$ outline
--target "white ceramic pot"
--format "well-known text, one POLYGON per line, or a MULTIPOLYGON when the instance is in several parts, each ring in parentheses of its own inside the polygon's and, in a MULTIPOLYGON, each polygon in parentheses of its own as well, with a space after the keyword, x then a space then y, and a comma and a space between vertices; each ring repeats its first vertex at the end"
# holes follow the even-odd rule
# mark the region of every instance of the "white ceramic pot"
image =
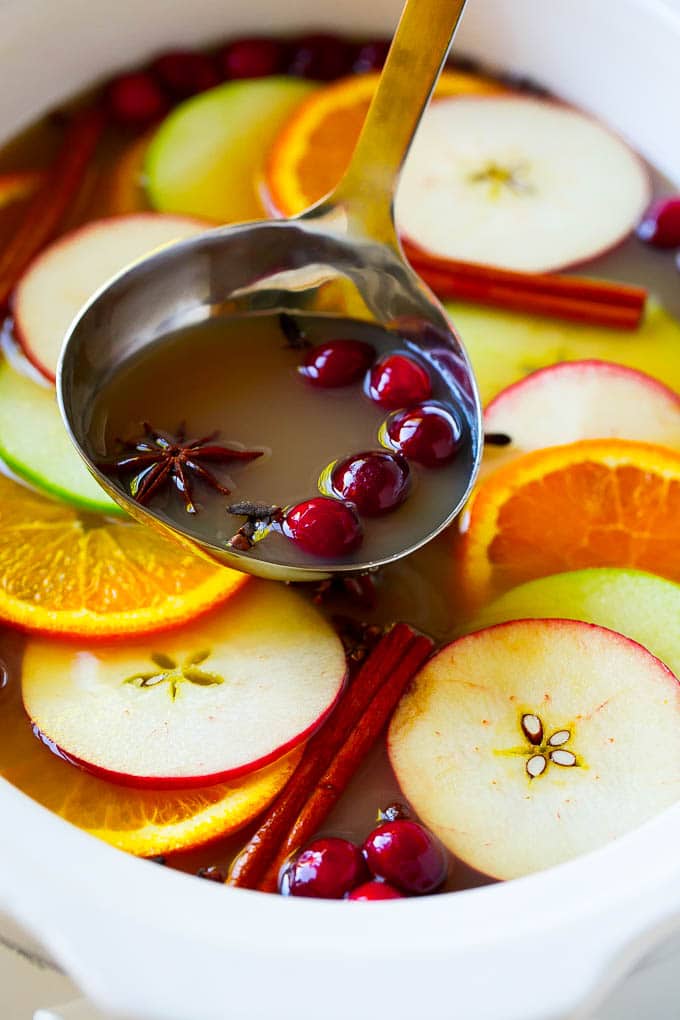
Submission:
MULTIPOLYGON (((527 879, 457 894, 351 909, 344 903, 290 900, 224 889, 133 859, 75 830, 0 781, 0 908, 31 932, 101 1007, 143 1020, 300 1020, 387 1016, 392 1020, 424 1016, 473 1020, 548 1020, 573 1016, 620 977, 628 966, 680 922, 680 805, 600 852, 527 879)), ((471 0, 457 46, 497 64, 522 70, 605 117, 676 181, 680 181, 677 98, 680 93, 680 12, 654 0, 471 0)), ((289 7, 278 0, 190 0, 0 0, 0 135, 5 137, 48 106, 94 79, 171 45, 197 43, 250 30, 275 32, 313 24, 358 33, 389 30, 396 21, 400 0, 299 0, 289 7)))

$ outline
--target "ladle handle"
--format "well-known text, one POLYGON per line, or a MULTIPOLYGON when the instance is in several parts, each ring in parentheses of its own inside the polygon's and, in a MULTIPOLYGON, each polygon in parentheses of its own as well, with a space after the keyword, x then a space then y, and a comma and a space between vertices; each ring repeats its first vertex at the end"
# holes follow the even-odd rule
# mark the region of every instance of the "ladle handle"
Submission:
POLYGON ((348 232, 363 234, 383 243, 396 244, 392 207, 394 193, 400 172, 419 123, 441 72, 454 33, 467 0, 406 0, 402 14, 375 94, 349 167, 335 192, 330 196, 325 205, 345 210, 348 232))

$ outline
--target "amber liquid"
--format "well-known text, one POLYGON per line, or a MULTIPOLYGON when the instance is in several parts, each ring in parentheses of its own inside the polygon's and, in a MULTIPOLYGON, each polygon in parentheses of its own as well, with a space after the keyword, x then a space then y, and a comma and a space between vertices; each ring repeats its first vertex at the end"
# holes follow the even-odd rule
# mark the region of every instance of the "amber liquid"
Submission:
MULTIPOLYGON (((173 430, 183 418, 195 434, 220 428, 226 441, 267 448, 267 459, 229 470, 234 496, 289 502, 315 494, 319 472, 331 461, 348 452, 377 447, 377 427, 384 416, 357 391, 351 393, 307 390, 296 373, 296 355, 284 348, 270 321, 249 321, 247 331, 227 326, 230 336, 225 344, 223 324, 176 336, 135 364, 126 365, 93 412, 93 443, 100 456, 110 451, 117 435, 129 436, 144 417, 158 416, 158 425, 173 430), (296 456, 304 441, 305 458, 296 456)), ((453 564, 458 531, 453 527, 411 556, 385 568, 377 578, 377 602, 373 609, 355 605, 340 594, 327 601, 323 609, 373 623, 406 620, 441 643, 461 632, 469 612, 461 598, 453 564)), ((0 636, 0 774, 48 808, 62 814, 64 780, 75 768, 57 757, 35 739, 21 703, 20 676, 23 635, 6 629, 0 636)), ((402 798, 381 743, 365 761, 323 829, 361 842, 374 823, 378 808, 402 798)), ((672 257, 630 240, 616 250, 578 269, 579 274, 605 277, 647 286, 670 312, 680 317, 680 287, 672 257)), ((449 477, 448 470, 437 476, 431 471, 418 476, 412 497, 399 512, 369 528, 371 549, 387 548, 400 537, 413 535, 427 515, 441 512, 442 489, 449 477)), ((110 130, 80 201, 63 228, 112 211, 109 202, 109 166, 130 143, 130 138, 110 130)), ((51 161, 60 137, 60 128, 48 118, 0 151, 0 171, 46 166, 51 161)), ((227 865, 250 834, 245 831, 196 850, 170 855, 167 864, 191 872, 210 864, 227 865)), ((448 888, 454 890, 489 881, 457 862, 451 870, 448 888)), ((230 534, 222 516, 223 506, 214 505, 197 527, 212 528, 222 541, 230 534)), ((10 207, 0 212, 0 240, 9 237, 21 212, 10 207)), ((651 174, 657 195, 676 190, 659 175, 651 174)), ((157 508, 157 512, 182 519, 180 503, 157 508)), ((380 351, 394 345, 394 339, 370 338, 380 351)), ((274 536, 266 556, 275 557, 283 540, 274 536)), ((331 319, 318 323, 319 333, 336 328, 331 319)), ((79 785, 75 781, 69 796, 77 801, 79 785)), ((616 334, 624 349, 628 335, 616 334)))
MULTIPOLYGON (((190 438, 218 433, 217 443, 263 452, 259 459, 218 468, 215 473, 231 494, 226 498, 198 480, 195 489, 199 512, 188 515, 182 498, 167 485, 148 505, 159 516, 214 546, 224 547, 244 521, 227 514, 226 506, 244 500, 286 507, 326 492, 319 478, 330 465, 354 453, 380 449, 379 431, 389 414, 366 396, 364 380, 338 388, 317 388, 297 371, 306 352, 288 345, 276 313, 212 319, 169 335, 123 365, 99 394, 92 410, 89 434, 91 456, 97 461, 115 458, 120 449, 119 439, 141 436, 143 421, 173 433, 182 421, 190 438)), ((411 465, 411 490, 405 503, 387 515, 363 519, 364 541, 355 554, 336 562, 346 564, 386 559, 419 544, 449 517, 456 494, 464 491, 472 457, 466 441, 453 461, 436 470, 411 465)), ((400 351, 421 362, 432 378, 433 400, 454 410, 446 383, 420 352, 407 347, 398 335, 368 323, 327 316, 298 315, 295 319, 302 335, 312 346, 342 337, 367 342, 379 356, 400 351)), ((270 562, 318 565, 318 559, 302 552, 279 531, 273 530, 247 554, 270 562)))

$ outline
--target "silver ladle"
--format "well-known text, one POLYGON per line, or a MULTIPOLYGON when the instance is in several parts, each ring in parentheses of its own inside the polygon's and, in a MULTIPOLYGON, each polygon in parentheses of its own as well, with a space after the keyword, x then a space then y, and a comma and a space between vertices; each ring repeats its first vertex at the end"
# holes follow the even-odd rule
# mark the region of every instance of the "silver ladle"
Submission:
POLYGON ((403 259, 393 220, 393 197, 400 170, 447 55, 466 0, 407 0, 379 84, 348 170, 334 193, 296 218, 219 228, 163 249, 126 270, 98 291, 70 328, 62 353, 57 382, 61 412, 72 439, 93 474, 114 500, 136 518, 209 558, 245 572, 280 580, 306 581, 373 570, 418 549, 449 525, 465 503, 478 470, 483 445, 479 399, 469 360, 441 305, 403 259), (282 309, 291 313, 319 311, 363 320, 394 331, 413 345, 437 373, 464 422, 467 441, 459 456, 460 466, 446 511, 435 527, 416 537, 411 545, 383 559, 356 560, 339 565, 269 562, 262 557, 267 542, 258 545, 258 556, 205 540, 156 511, 135 501, 98 469, 88 433, 95 397, 125 361, 179 328, 221 316, 282 309))

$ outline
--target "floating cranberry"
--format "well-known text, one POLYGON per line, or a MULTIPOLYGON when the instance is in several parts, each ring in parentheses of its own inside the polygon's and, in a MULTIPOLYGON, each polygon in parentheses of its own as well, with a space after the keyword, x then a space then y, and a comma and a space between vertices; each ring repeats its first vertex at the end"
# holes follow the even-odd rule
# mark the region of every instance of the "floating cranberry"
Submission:
POLYGON ((448 865, 446 853, 441 845, 430 832, 417 822, 410 820, 399 820, 381 824, 369 836, 364 844, 364 853, 369 868, 374 875, 385 880, 404 892, 419 895, 432 893, 442 885, 447 877, 448 865))
POLYGON ((653 203, 646 212, 636 232, 639 239, 650 245, 661 248, 680 247, 680 195, 661 199, 653 203))
POLYGON ((335 837, 328 837, 316 840, 300 853, 286 868, 280 881, 280 891, 284 895, 334 899, 341 899, 350 891, 366 880, 367 876, 366 864, 359 848, 348 840, 335 837))
POLYGON ((107 102, 112 118, 119 123, 126 126, 139 127, 149 124, 164 115, 168 108, 167 98, 160 85, 152 75, 144 72, 139 72, 120 76, 110 83, 107 92, 107 102))
POLYGON ((411 358, 401 354, 392 354, 380 361, 372 370, 369 378, 368 393, 372 400, 386 408, 392 410, 426 400, 431 396, 431 384, 429 376, 425 369, 411 358))
POLYGON ((354 504, 359 514, 367 516, 378 516, 389 512, 402 504, 407 497, 410 486, 410 473, 408 465, 404 458, 399 455, 380 451, 370 451, 351 456, 335 464, 330 472, 329 482, 332 492, 337 496, 354 504))
POLYGON ((379 39, 377 40, 369 41, 361 45, 357 51, 352 69, 354 73, 363 73, 375 70, 380 70, 384 66, 390 46, 390 41, 386 39, 379 39))
POLYGON ((162 55, 155 60, 151 69, 166 90, 176 99, 183 99, 216 86, 221 80, 215 60, 209 55, 187 51, 174 51, 162 55))
POLYGON ((359 381, 375 359, 375 350, 371 345, 362 341, 347 339, 339 339, 326 342, 310 349, 298 371, 313 385, 324 388, 342 387, 359 381))
POLYGON ((328 559, 340 558, 356 550, 361 543, 363 537, 360 522, 353 508, 335 499, 324 497, 315 497, 300 503, 286 512, 283 524, 283 533, 304 551, 313 555, 328 559))
POLYGON ((353 901, 368 901, 387 900, 400 898, 404 898, 402 893, 394 887, 385 882, 374 880, 365 883, 352 890, 346 898, 353 901))
POLYGON ((355 47, 347 41, 336 36, 327 34, 313 34, 298 38, 293 44, 287 70, 289 74, 314 80, 329 81, 350 73, 352 69, 355 47))
POLYGON ((436 405, 421 404, 413 408, 396 412, 387 422, 384 427, 389 444, 411 460, 430 468, 436 468, 450 461, 460 448, 462 441, 462 430, 459 420, 449 411, 436 405))
POLYGON ((226 46, 219 55, 219 61, 225 78, 235 80, 271 76, 282 70, 285 64, 285 46, 279 41, 263 37, 250 37, 236 40, 226 46))

